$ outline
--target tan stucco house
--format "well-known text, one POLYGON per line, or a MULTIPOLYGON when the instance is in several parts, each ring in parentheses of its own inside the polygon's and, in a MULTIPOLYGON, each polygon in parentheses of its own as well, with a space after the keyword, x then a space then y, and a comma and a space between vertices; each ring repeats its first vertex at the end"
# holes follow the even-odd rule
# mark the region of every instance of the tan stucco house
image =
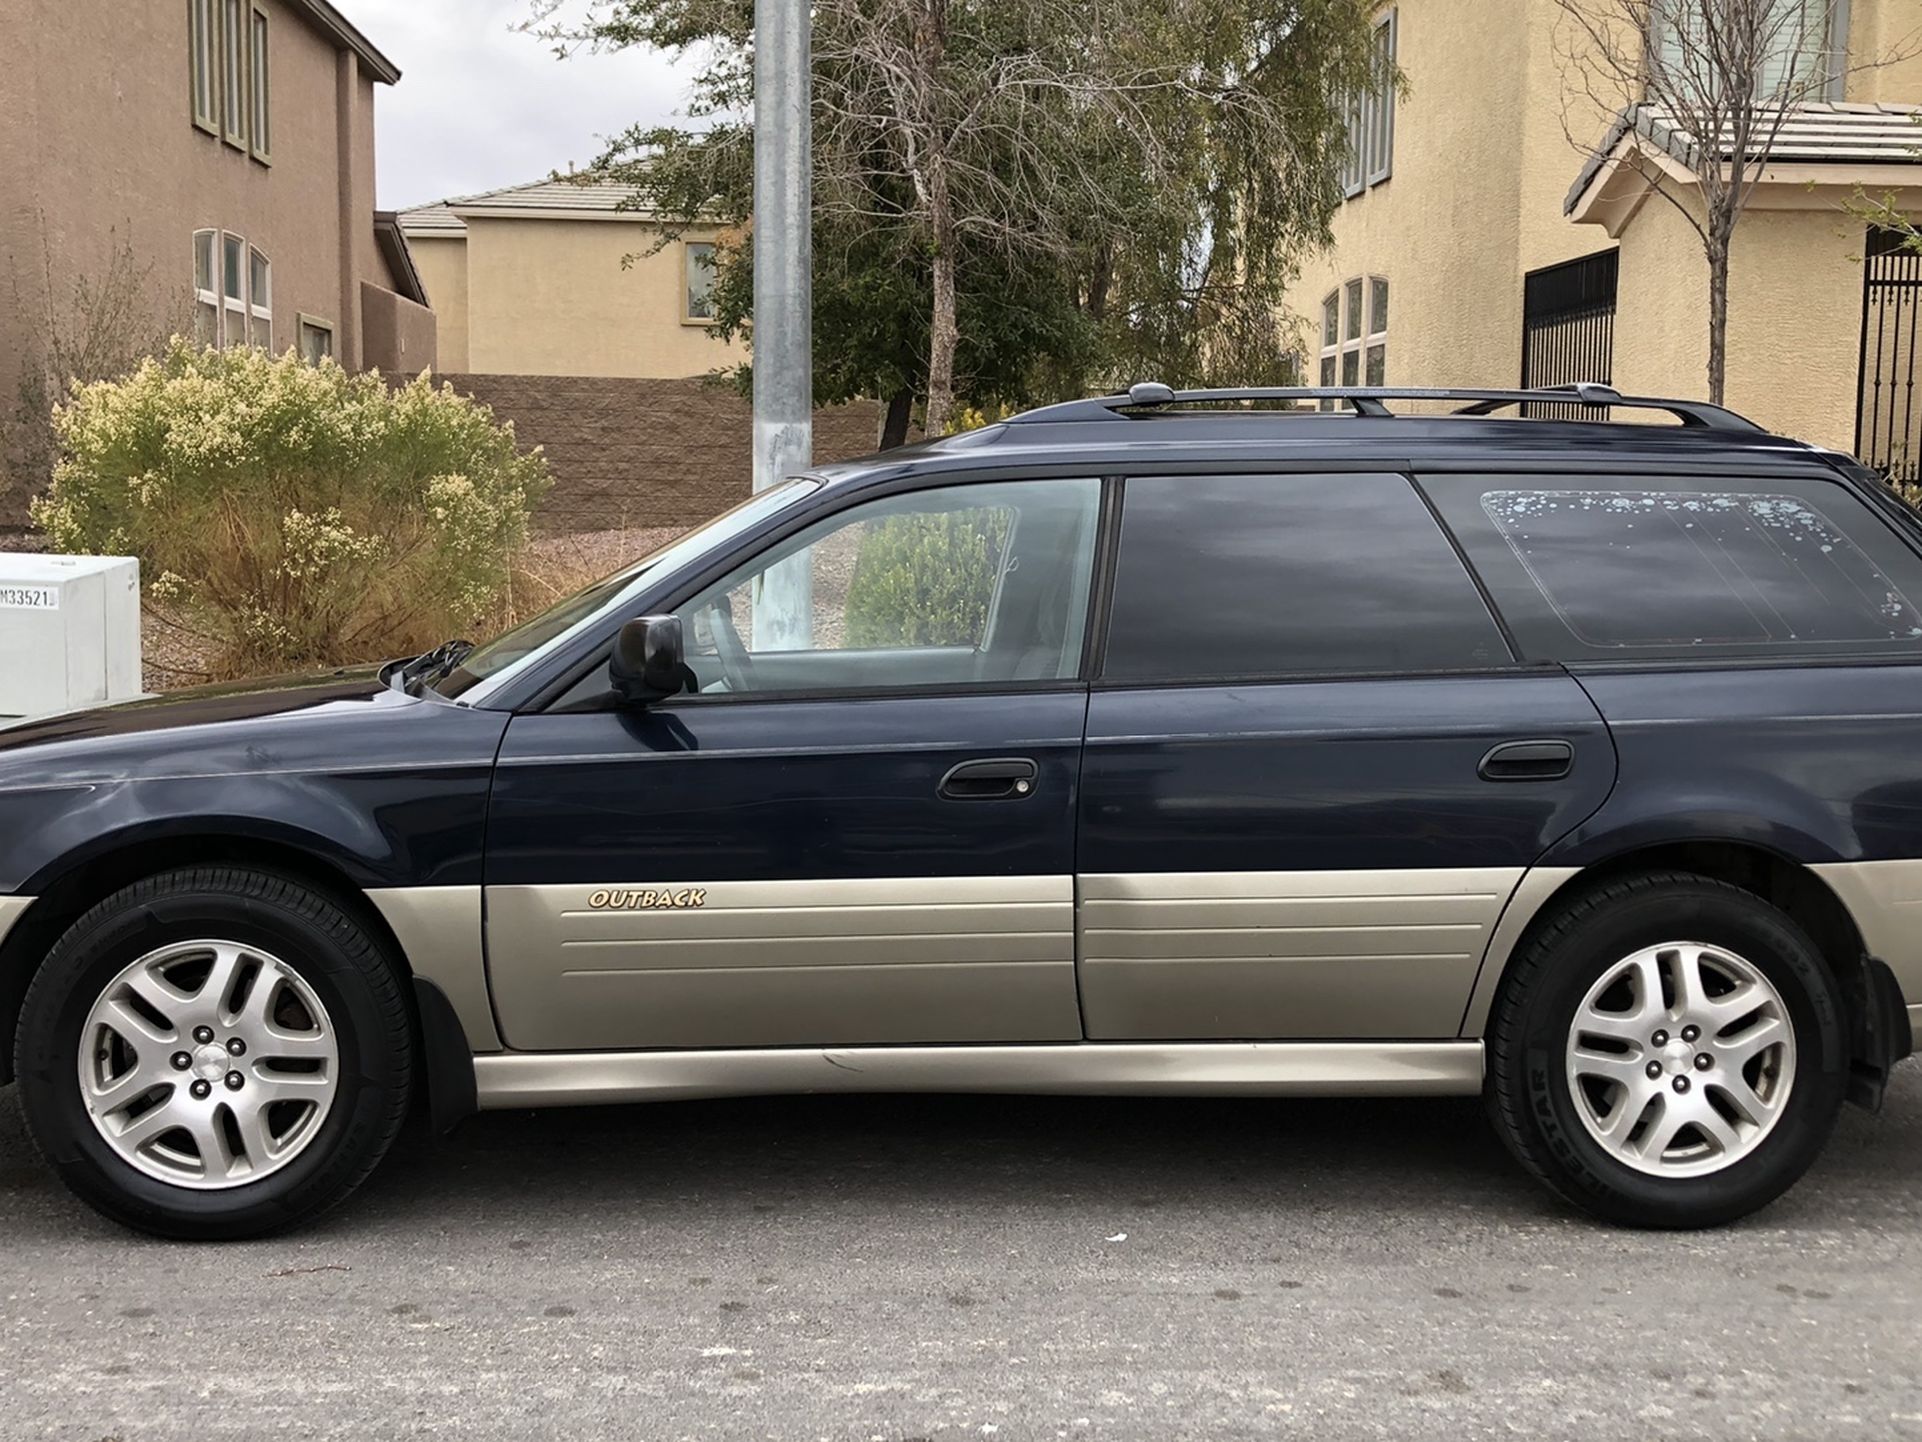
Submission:
POLYGON ((693 228, 663 245, 663 227, 654 215, 630 207, 625 186, 555 178, 403 210, 397 216, 440 315, 440 364, 449 373, 682 379, 741 362, 743 352, 714 335, 711 299, 716 228, 693 228))
POLYGON ((145 310, 131 325, 183 325, 215 345, 251 344, 335 357, 348 367, 414 371, 434 363, 435 320, 397 224, 375 213, 375 87, 397 82, 399 70, 326 0, 132 0, 79 4, 61 0, 0 0, 0 23, 10 50, 0 78, 0 318, 0 403, 12 403, 25 368, 41 363, 50 330, 74 326, 75 287, 96 286, 119 255, 138 277, 145 310))
MULTIPOLYGON (((1406 93, 1361 99, 1350 111, 1357 144, 1329 249, 1307 261, 1288 303, 1306 322, 1305 373, 1326 383, 1459 386, 1609 381, 1624 391, 1699 397, 1706 393, 1708 274, 1699 239, 1654 184, 1687 198, 1703 149, 1645 106, 1614 115, 1578 103, 1566 69, 1580 54, 1553 0, 1402 0, 1378 9, 1377 45, 1408 77, 1406 93)), ((1912 471, 1922 450, 1922 406, 1891 409, 1913 378, 1918 258, 1897 257, 1844 208, 1860 187, 1922 213, 1922 57, 1913 53, 1922 12, 1915 0, 1792 0, 1835 22, 1823 49, 1827 96, 1796 107, 1732 247, 1727 403, 1770 427, 1861 454, 1875 464, 1912 471), (1867 63, 1893 54, 1909 56, 1885 67, 1867 63)))

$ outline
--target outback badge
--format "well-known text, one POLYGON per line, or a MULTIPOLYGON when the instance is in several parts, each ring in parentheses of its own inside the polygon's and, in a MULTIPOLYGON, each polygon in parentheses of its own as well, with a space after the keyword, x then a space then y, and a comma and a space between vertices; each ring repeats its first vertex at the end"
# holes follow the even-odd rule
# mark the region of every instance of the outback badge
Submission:
POLYGON ((588 908, 596 910, 689 909, 703 908, 707 892, 705 888, 685 888, 600 889, 593 892, 588 899, 588 908))

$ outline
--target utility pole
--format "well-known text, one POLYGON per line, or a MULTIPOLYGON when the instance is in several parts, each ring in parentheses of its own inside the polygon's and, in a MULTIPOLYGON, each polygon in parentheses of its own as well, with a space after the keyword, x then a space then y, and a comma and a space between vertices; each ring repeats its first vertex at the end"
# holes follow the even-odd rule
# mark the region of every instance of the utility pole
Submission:
MULTIPOLYGON (((757 493, 812 466, 811 187, 811 20, 808 0, 756 0, 754 141, 753 488, 757 493)), ((805 553, 764 573, 755 601, 751 644, 757 650, 806 649, 811 643, 811 569, 805 553)))

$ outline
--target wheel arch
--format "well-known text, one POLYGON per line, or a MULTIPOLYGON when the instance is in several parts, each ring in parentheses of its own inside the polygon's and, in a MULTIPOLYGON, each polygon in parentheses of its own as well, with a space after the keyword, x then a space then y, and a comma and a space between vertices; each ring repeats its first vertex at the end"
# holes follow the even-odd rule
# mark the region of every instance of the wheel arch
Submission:
POLYGON ((392 927, 347 870, 317 847, 304 846, 292 840, 217 830, 169 835, 161 840, 133 835, 50 868, 34 881, 34 900, 0 942, 0 1084, 13 1080, 16 1031, 29 981, 61 935, 92 906, 125 886, 156 875, 200 865, 226 865, 283 875, 321 892, 355 919, 396 964, 411 991, 416 985, 411 963, 392 927))
POLYGON ((1913 1048, 1899 990, 1886 966, 1868 953, 1859 924, 1833 887, 1809 865, 1754 840, 1700 837, 1631 846, 1580 868, 1538 867, 1524 877, 1492 935, 1459 1035, 1479 1039, 1512 968, 1510 964, 1569 901, 1591 889, 1625 877, 1656 872, 1682 872, 1733 885, 1780 909, 1805 931, 1834 974, 1849 1013, 1858 1081, 1857 1100, 1877 1102, 1886 1068, 1913 1048))

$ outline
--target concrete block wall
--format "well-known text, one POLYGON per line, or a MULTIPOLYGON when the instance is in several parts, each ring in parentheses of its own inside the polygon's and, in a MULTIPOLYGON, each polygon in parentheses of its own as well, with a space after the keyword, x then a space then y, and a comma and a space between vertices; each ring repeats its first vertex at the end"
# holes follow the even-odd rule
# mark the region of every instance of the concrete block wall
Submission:
MULTIPOLYGON (((560 534, 611 529, 687 526, 703 521, 747 495, 751 488, 751 406, 731 389, 702 380, 471 374, 439 377, 493 409, 498 420, 512 420, 522 446, 543 446, 557 483, 534 520, 538 532, 560 534)), ((822 410, 816 414, 815 453, 818 462, 855 458, 874 451, 883 411, 877 403, 861 402, 822 410)))

